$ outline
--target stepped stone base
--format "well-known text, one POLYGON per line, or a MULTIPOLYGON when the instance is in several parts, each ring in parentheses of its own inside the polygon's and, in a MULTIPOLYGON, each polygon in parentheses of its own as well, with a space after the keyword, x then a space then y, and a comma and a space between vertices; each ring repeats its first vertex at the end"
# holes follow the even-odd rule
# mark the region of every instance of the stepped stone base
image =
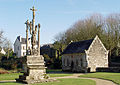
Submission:
POLYGON ((24 74, 19 76, 19 79, 16 79, 16 82, 20 82, 29 84, 34 83, 46 82, 51 81, 55 81, 51 79, 49 79, 49 78, 46 74, 46 68, 44 64, 44 57, 41 55, 37 56, 33 55, 29 55, 25 57, 26 61, 24 65, 24 74))
POLYGON ((40 83, 49 82, 58 81, 55 79, 49 79, 51 78, 47 79, 37 80, 31 80, 33 79, 29 80, 16 79, 16 83, 17 82, 28 84, 40 83))

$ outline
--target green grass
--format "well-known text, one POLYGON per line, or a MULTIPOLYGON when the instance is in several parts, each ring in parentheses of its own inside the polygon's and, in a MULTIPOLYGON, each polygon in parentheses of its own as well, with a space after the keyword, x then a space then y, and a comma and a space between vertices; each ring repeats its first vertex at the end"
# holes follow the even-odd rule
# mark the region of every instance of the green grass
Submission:
POLYGON ((103 79, 110 80, 120 85, 120 73, 111 73, 103 72, 100 72, 96 73, 89 73, 85 75, 81 75, 80 77, 86 77, 95 78, 99 78, 103 79))
POLYGON ((10 82, 8 83, 0 83, 0 85, 23 85, 25 84, 15 83, 17 82, 13 83, 15 82, 10 82))
POLYGON ((47 73, 54 72, 62 72, 62 69, 47 69, 46 71, 47 73))
POLYGON ((95 81, 86 79, 59 79, 59 82, 50 82, 46 83, 32 84, 33 85, 96 85, 95 81))
MULTIPOLYGON (((39 83, 35 84, 29 84, 32 85, 96 85, 95 81, 87 79, 59 79, 58 83, 57 81, 55 82, 39 83)), ((0 85, 23 85, 25 84, 15 83, 0 83, 0 85)))
POLYGON ((49 75, 51 77, 59 77, 68 76, 72 76, 74 74, 66 74, 62 73, 59 73, 55 74, 46 74, 49 75))
MULTIPOLYGON (((21 75, 23 74, 21 73, 11 73, 9 74, 0 74, 0 81, 3 80, 15 80, 15 78, 18 78, 20 74, 21 75)), ((46 74, 49 75, 51 77, 60 77, 67 76, 71 76, 73 74, 68 74, 60 73, 58 74, 46 74)))
MULTIPOLYGON (((59 82, 51 82, 45 83, 31 84, 34 85, 74 85, 72 84, 77 85, 95 85, 95 81, 86 79, 59 79, 59 82)), ((0 81, 5 80, 15 80, 15 78, 18 78, 20 74, 21 75, 23 74, 21 73, 11 73, 9 74, 0 74, 0 81)), ((70 76, 74 74, 68 74, 61 73, 57 74, 47 74, 51 77, 57 77, 70 76)), ((5 83, 0 83, 0 85, 24 85, 19 83, 13 82, 7 82, 5 83)))
POLYGON ((15 80, 15 78, 18 78, 20 74, 21 75, 23 74, 21 73, 11 73, 9 74, 0 74, 0 81, 3 80, 15 80))

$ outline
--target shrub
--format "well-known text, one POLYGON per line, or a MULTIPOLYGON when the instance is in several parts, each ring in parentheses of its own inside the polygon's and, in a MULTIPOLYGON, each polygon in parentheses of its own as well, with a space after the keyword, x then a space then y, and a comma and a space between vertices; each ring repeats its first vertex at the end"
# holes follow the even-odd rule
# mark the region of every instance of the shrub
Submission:
POLYGON ((5 74, 9 73, 7 70, 1 69, 0 70, 0 74, 5 74))

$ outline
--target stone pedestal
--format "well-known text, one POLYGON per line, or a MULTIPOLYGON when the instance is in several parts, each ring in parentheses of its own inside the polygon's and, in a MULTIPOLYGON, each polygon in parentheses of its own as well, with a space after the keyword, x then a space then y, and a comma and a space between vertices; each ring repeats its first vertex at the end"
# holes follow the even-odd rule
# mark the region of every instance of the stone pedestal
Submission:
POLYGON ((44 64, 44 57, 41 55, 37 56, 33 55, 35 56, 31 55, 27 55, 26 58, 26 63, 24 65, 24 74, 19 76, 19 79, 16 79, 17 82, 21 82, 29 84, 32 83, 45 82, 49 81, 48 76, 46 74, 46 68, 44 64))

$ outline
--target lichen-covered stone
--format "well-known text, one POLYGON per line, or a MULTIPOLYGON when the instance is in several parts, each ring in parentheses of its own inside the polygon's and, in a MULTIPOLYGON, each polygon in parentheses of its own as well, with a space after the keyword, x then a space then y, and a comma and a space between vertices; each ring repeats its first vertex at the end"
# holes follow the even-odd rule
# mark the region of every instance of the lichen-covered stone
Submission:
MULTIPOLYGON (((101 41, 98 37, 97 35, 93 40, 87 50, 86 48, 85 50, 78 53, 73 53, 71 51, 71 53, 67 51, 66 52, 68 53, 62 52, 64 53, 66 53, 62 55, 62 67, 63 71, 71 71, 75 72, 73 71, 80 72, 88 72, 90 69, 90 72, 96 72, 96 68, 107 68, 108 66, 108 50, 106 50, 106 49, 101 41)), ((77 47, 75 50, 78 52, 78 50, 83 49, 79 47, 77 47)), ((73 48, 75 47, 71 47, 70 49, 70 45, 68 50, 73 48)), ((89 45, 84 44, 87 46, 89 45)), ((88 44, 88 39, 87 42, 88 44)), ((72 45, 74 46, 73 43, 72 45)), ((85 41, 84 43, 86 43, 85 41)), ((81 45, 77 45, 79 46, 81 45)))

